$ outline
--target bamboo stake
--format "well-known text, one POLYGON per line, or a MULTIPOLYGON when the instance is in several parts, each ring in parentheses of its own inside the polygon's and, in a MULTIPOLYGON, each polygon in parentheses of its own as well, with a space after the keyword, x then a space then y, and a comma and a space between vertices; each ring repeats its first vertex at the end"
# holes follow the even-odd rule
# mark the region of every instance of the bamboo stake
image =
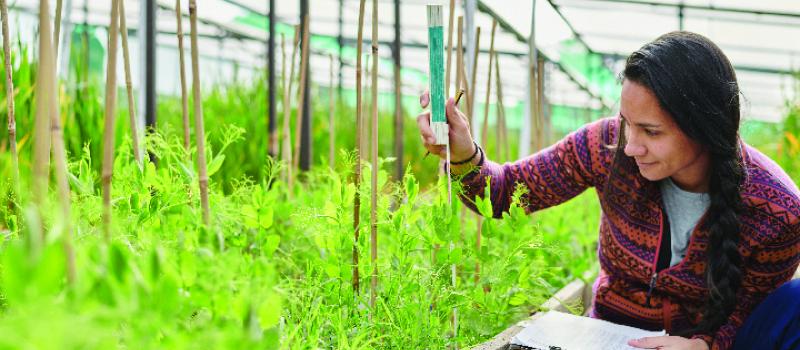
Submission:
MULTIPOLYGON (((51 112, 51 129, 53 160, 55 168, 57 186, 63 224, 63 248, 65 253, 67 272, 67 281, 69 285, 74 285, 76 275, 74 257, 74 252, 72 246, 72 234, 70 192, 68 180, 67 162, 61 122, 60 114, 51 112)), ((53 76, 49 87, 52 91, 50 104, 53 106, 58 106, 56 95, 56 75, 55 62, 49 62, 50 66, 49 71, 53 72, 53 76)))
MULTIPOLYGON (((368 118, 362 118, 362 125, 359 126, 362 131, 361 145, 362 153, 362 162, 371 159, 371 148, 368 144, 369 140, 371 140, 370 135, 371 130, 370 127, 371 120, 368 118)), ((371 55, 368 52, 365 56, 364 76, 371 77, 370 72, 371 55)), ((364 83, 364 95, 370 95, 371 88, 369 78, 364 83)), ((362 107, 364 111, 370 111, 369 99, 364 99, 362 107)))
POLYGON ((372 84, 371 93, 372 101, 371 105, 372 119, 371 131, 372 136, 371 157, 372 168, 371 174, 371 262, 373 268, 371 282, 371 287, 370 308, 374 311, 378 282, 377 278, 378 274, 377 257, 377 213, 378 173, 379 169, 378 158, 378 106, 377 102, 378 94, 377 84, 378 74, 378 5, 377 0, 372 0, 373 8, 371 21, 372 23, 372 72, 372 84))
POLYGON ((456 91, 462 90, 461 83, 461 76, 463 61, 463 45, 462 41, 463 35, 463 16, 458 16, 457 25, 457 37, 456 60, 456 77, 455 81, 456 91))
POLYGON ((183 144, 187 155, 189 154, 190 148, 190 124, 188 106, 188 99, 184 53, 184 35, 182 27, 182 14, 180 4, 180 0, 175 0, 175 5, 177 29, 177 35, 179 59, 179 63, 181 86, 181 102, 183 126, 183 144))
POLYGON ((545 119, 543 107, 543 92, 544 88, 543 84, 544 66, 544 58, 539 55, 537 65, 537 94, 536 105, 537 109, 539 132, 539 138, 537 151, 545 147, 548 142, 548 136, 545 131, 545 119))
MULTIPOLYGON (((494 41, 497 21, 493 19, 492 24, 492 28, 490 38, 489 65, 488 75, 487 80, 487 85, 485 97, 484 116, 483 120, 481 136, 481 144, 483 147, 487 147, 488 137, 488 121, 489 107, 491 92, 492 71, 493 67, 492 66, 494 55, 494 41)), ((477 241, 480 242, 480 237, 477 241)))
POLYGON ((109 51, 107 63, 107 71, 105 109, 104 135, 102 179, 103 193, 103 213, 104 235, 106 242, 110 242, 111 238, 111 228, 112 212, 110 200, 111 196, 111 184, 113 173, 114 149, 114 139, 116 116, 116 78, 117 56, 117 44, 119 13, 119 9, 118 0, 112 0, 111 19, 108 42, 109 46, 109 51))
POLYGON ((122 41, 124 65, 129 112, 129 117, 134 157, 141 171, 143 168, 143 162, 140 147, 138 133, 138 124, 136 120, 136 111, 132 86, 130 63, 130 58, 128 44, 128 35, 127 31, 125 9, 124 4, 124 0, 119 0, 119 13, 120 17, 119 22, 122 41))
POLYGON ((285 87, 284 94, 284 141, 283 150, 284 148, 284 159, 287 163, 286 170, 286 181, 288 189, 287 194, 290 199, 292 198, 293 180, 293 157, 290 126, 291 114, 291 93, 294 77, 295 58, 300 37, 300 26, 295 24, 295 30, 294 35, 290 69, 285 87))
POLYGON ((445 96, 446 98, 450 96, 449 91, 451 83, 450 76, 451 78, 451 67, 453 42, 453 29, 455 9, 455 0, 450 0, 449 13, 448 31, 447 54, 446 72, 445 79, 445 96))
MULTIPOLYGON (((488 120, 492 75, 492 66, 494 54, 494 41, 497 23, 497 21, 493 19, 490 40, 489 63, 489 68, 487 80, 487 87, 485 97, 484 115, 481 135, 483 139, 481 143, 483 147, 487 147, 488 135, 489 130, 488 127, 488 120)), ((480 253, 481 247, 481 240, 482 234, 481 230, 482 226, 482 220, 478 220, 479 225, 476 236, 476 253, 480 253)), ((480 282, 480 261, 476 260, 475 266, 474 279, 476 285, 480 282)), ((477 69, 476 65, 473 74, 477 69)), ((476 53, 478 50, 476 47, 476 53)))
POLYGON ((299 95, 296 119, 295 134, 295 143, 293 165, 296 169, 299 169, 300 148, 302 125, 302 119, 304 107, 306 78, 307 75, 309 55, 308 49, 309 45, 309 17, 307 14, 303 20, 303 25, 301 59, 299 90, 299 95))
POLYGON ((465 78, 464 48, 463 45, 463 16, 459 16, 457 27, 458 31, 457 38, 457 65, 456 80, 457 91, 462 89, 466 92, 465 110, 469 124, 472 125, 472 116, 470 112, 471 105, 469 99, 469 90, 468 84, 464 84, 465 78))
MULTIPOLYGON (((281 158, 291 164, 290 158, 291 157, 290 142, 289 122, 290 116, 290 90, 289 86, 291 79, 291 73, 287 74, 286 54, 285 41, 285 37, 284 33, 281 33, 281 54, 282 58, 281 62, 282 66, 281 71, 281 78, 283 97, 283 120, 281 130, 281 138, 282 142, 281 151, 281 158)), ((284 177, 284 181, 288 184, 288 177, 291 171, 291 165, 288 165, 282 172, 284 177)), ((291 191, 287 191, 287 193, 291 199, 291 191)))
POLYGON ((52 39, 53 50, 53 54, 56 62, 58 57, 59 47, 60 42, 59 42, 62 17, 62 10, 63 6, 62 4, 62 0, 56 0, 56 2, 54 32, 52 39))
MULTIPOLYGON (((37 101, 35 158, 34 171, 34 202, 37 207, 40 223, 43 217, 42 213, 47 194, 49 159, 47 158, 50 150, 51 141, 55 143, 53 150, 59 188, 59 197, 62 211, 64 228, 63 245, 65 252, 67 271, 67 281, 70 286, 74 283, 75 275, 74 256, 71 243, 71 234, 69 199, 69 191, 66 172, 66 163, 63 140, 63 136, 60 126, 60 116, 57 109, 56 90, 55 51, 50 34, 49 11, 49 5, 47 0, 42 0, 40 4, 39 23, 40 36, 39 51, 39 72, 36 79, 36 93, 37 101), (51 136, 46 132, 50 129, 51 136)), ((43 243, 45 236, 45 231, 43 225, 36 227, 43 243)))
POLYGON ((354 198, 354 221, 353 225, 354 231, 353 254, 353 290, 357 295, 360 289, 359 274, 358 248, 360 225, 360 199, 361 163, 362 146, 361 141, 362 135, 361 131, 362 121, 362 57, 364 16, 366 0, 360 0, 357 41, 356 78, 356 125, 357 129, 356 136, 356 146, 354 180, 355 191, 354 198))
POLYGON ((481 28, 479 25, 476 29, 475 40, 474 52, 471 76, 471 82, 469 85, 469 101, 471 118, 473 120, 476 109, 475 102, 476 86, 476 82, 478 62, 479 55, 480 49, 480 40, 481 28))
POLYGON ((203 225, 210 226, 210 218, 208 198, 208 182, 207 167, 205 155, 204 132, 204 126, 200 85, 200 79, 197 36, 197 7, 196 0, 190 0, 189 5, 191 36, 192 71, 193 75, 193 97, 195 124, 195 134, 197 147, 199 182, 201 201, 203 225))
POLYGON ((498 116, 499 118, 497 132, 498 143, 497 158, 498 161, 502 161, 510 159, 510 152, 508 148, 507 133, 507 128, 505 116, 505 111, 503 99, 502 86, 499 61, 499 55, 495 51, 495 58, 496 90, 497 96, 498 116), (500 156, 502 152, 504 156, 500 156))
POLYGON ((329 165, 331 169, 335 169, 335 123, 334 125, 335 110, 333 89, 334 83, 334 58, 332 54, 329 55, 330 61, 330 67, 329 100, 329 165))
POLYGON ((14 94, 14 88, 12 74, 10 46, 8 20, 8 13, 6 0, 0 0, 0 9, 2 20, 3 47, 6 77, 6 87, 8 114, 8 130, 10 150, 12 157, 12 176, 14 196, 20 196, 19 163, 16 136, 16 128, 14 94))
MULTIPOLYGON (((66 263, 67 282, 71 287, 74 283, 76 272, 75 273, 74 252, 72 246, 72 235, 70 193, 68 181, 67 162, 61 122, 56 65, 58 58, 58 52, 62 11, 62 0, 57 0, 54 33, 52 38, 42 38, 52 49, 52 54, 40 54, 40 64, 43 69, 40 73, 44 75, 43 83, 50 92, 44 96, 51 107, 50 113, 50 131, 53 161, 56 172, 56 180, 63 227, 63 238, 62 245, 64 250, 66 263)), ((48 34, 50 29, 43 28, 48 34)))

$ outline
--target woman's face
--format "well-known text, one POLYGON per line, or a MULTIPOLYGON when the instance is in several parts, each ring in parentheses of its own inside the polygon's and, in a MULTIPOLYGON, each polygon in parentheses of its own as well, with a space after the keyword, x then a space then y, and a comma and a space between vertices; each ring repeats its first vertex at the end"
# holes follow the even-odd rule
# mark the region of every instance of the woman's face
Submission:
POLYGON ((628 156, 634 158, 642 176, 651 181, 657 181, 670 177, 682 189, 694 192, 707 192, 709 158, 708 153, 697 143, 684 134, 668 113, 660 107, 657 98, 651 90, 635 82, 624 80, 622 88, 620 110, 621 123, 625 123, 625 134, 627 142, 623 152, 628 156))

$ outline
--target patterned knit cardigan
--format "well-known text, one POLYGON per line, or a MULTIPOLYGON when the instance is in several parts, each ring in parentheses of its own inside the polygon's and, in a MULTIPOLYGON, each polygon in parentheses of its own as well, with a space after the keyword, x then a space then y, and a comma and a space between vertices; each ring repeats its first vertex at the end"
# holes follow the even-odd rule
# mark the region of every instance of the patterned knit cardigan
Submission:
MULTIPOLYGON (((678 264, 655 273, 661 236, 670 232, 664 232, 665 217, 658 184, 644 179, 632 161, 633 166, 619 166, 612 172, 614 152, 608 145, 616 145, 619 123, 618 118, 608 118, 591 123, 572 133, 556 144, 524 159, 502 165, 488 161, 462 178, 462 201, 475 211, 471 198, 483 195, 489 178, 494 217, 499 219, 510 206, 511 195, 519 183, 529 189, 520 202, 529 213, 565 202, 592 186, 596 188, 602 210, 598 252, 601 270, 595 284, 592 316, 618 323, 654 330, 664 329, 671 334, 698 325, 708 291, 704 275, 709 234, 700 223, 691 235, 685 258, 678 264)), ((731 347, 738 329, 753 309, 766 295, 791 278, 800 261, 800 191, 780 167, 757 150, 741 142, 746 179, 741 193, 745 207, 741 216, 741 239, 738 247, 743 263, 743 276, 734 311, 723 325, 713 334, 696 334, 692 338, 703 338, 714 349, 727 349, 731 347)))

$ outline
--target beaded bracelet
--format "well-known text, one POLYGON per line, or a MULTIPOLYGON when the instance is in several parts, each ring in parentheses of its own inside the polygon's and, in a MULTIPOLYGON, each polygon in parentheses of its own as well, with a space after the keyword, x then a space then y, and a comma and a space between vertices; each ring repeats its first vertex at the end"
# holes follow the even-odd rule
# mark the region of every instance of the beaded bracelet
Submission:
POLYGON ((478 153, 480 148, 474 140, 473 143, 475 147, 475 152, 467 159, 463 161, 459 161, 457 162, 451 161, 450 164, 453 165, 460 165, 465 164, 472 161, 478 153))

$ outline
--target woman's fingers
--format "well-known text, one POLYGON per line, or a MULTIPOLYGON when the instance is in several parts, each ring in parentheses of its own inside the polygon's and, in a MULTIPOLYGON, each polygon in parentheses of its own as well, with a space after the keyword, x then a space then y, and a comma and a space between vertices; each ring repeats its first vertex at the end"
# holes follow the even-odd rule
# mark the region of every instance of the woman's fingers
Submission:
POLYGON ((421 107, 424 109, 425 108, 427 108, 430 102, 430 97, 429 90, 426 89, 422 94, 419 99, 421 107))
POLYGON ((446 107, 446 115, 448 123, 453 128, 463 128, 468 126, 467 120, 463 113, 455 106, 455 101, 452 97, 447 100, 446 107))
POLYGON ((417 118, 417 122, 420 130, 420 133, 426 146, 429 144, 435 144, 435 139, 434 135, 430 126, 430 112, 425 112, 420 114, 417 118))

